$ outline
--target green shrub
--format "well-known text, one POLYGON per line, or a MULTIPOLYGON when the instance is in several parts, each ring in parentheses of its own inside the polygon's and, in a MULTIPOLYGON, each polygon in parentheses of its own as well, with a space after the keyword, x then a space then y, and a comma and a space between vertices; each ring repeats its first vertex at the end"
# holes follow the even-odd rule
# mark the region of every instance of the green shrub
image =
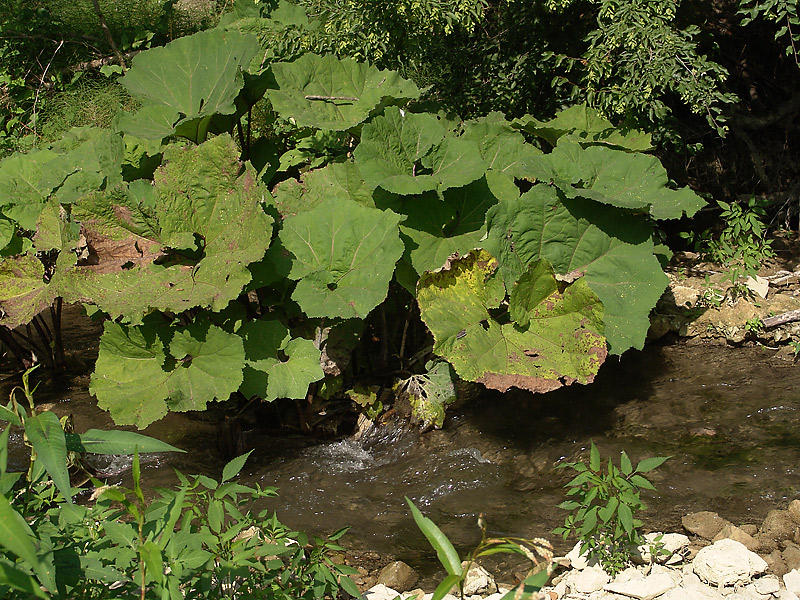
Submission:
POLYGON ((178 451, 168 444, 132 432, 90 430, 81 435, 66 431, 53 412, 36 412, 26 372, 21 390, 29 409, 15 399, 16 388, 7 407, 0 407, 0 418, 22 428, 32 448, 30 466, 26 474, 7 472, 9 425, 0 436, 0 595, 4 599, 47 598, 81 599, 122 598, 156 599, 171 598, 203 599, 220 598, 318 599, 338 597, 340 588, 355 596, 359 592, 348 576, 356 570, 333 562, 332 554, 344 550, 335 542, 345 533, 343 529, 324 539, 292 531, 266 510, 251 514, 254 503, 275 495, 275 489, 243 486, 234 481, 250 453, 234 458, 223 469, 220 481, 207 476, 186 477, 179 473, 180 484, 174 490, 159 490, 155 499, 147 501, 141 486, 139 451, 178 451), (105 485, 93 479, 96 488, 88 504, 75 504, 67 470, 68 460, 77 465, 84 452, 111 454, 133 453, 133 489, 105 485))
POLYGON ((570 468, 578 473, 566 486, 568 495, 575 498, 559 504, 559 508, 570 511, 565 520, 565 525, 553 531, 566 538, 573 533, 581 543, 581 554, 587 554, 589 558, 596 559, 607 572, 612 575, 619 573, 629 564, 632 550, 644 543, 639 530, 643 523, 635 516, 647 507, 640 497, 641 489, 656 490, 642 474, 654 470, 670 457, 655 457, 643 460, 634 468, 626 453, 622 451, 619 468, 609 458, 607 468, 603 468, 599 452, 592 442, 589 462, 562 463, 558 468, 570 468))

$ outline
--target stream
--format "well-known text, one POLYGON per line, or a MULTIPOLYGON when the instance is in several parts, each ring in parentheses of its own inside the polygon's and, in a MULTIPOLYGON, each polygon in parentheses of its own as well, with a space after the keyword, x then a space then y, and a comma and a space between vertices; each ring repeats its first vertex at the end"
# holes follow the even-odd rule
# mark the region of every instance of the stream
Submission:
MULTIPOLYGON (((713 510, 735 523, 759 523, 771 508, 783 507, 800 493, 800 368, 762 347, 731 348, 683 344, 650 346, 641 352, 629 352, 621 359, 611 358, 592 386, 574 386, 537 397, 511 389, 508 393, 483 392, 477 401, 450 412, 444 429, 421 434, 394 420, 372 429, 360 438, 318 442, 299 435, 275 436, 256 429, 246 432, 247 447, 255 449, 242 474, 241 483, 278 487, 280 495, 269 503, 289 527, 324 534, 351 525, 345 545, 420 564, 431 552, 409 515, 403 496, 411 498, 464 551, 479 541, 478 514, 484 513, 490 534, 552 538, 559 551, 570 546, 549 533, 564 520, 564 512, 557 508, 570 472, 554 469, 558 463, 587 457, 590 441, 595 441, 603 457, 617 457, 624 448, 634 461, 656 455, 673 457, 649 477, 659 491, 645 495, 649 508, 641 516, 646 529, 680 531, 680 516, 697 510, 713 510)), ((186 449, 188 453, 151 456, 143 467, 143 480, 148 487, 169 486, 176 482, 173 467, 188 474, 218 475, 224 463, 212 441, 216 424, 193 415, 171 414, 144 432, 186 449)), ((57 414, 73 413, 77 431, 113 426, 108 414, 98 409, 87 392, 88 376, 73 379, 66 387, 51 385, 37 393, 37 401, 51 404, 57 414)), ((113 472, 128 465, 116 463, 96 466, 113 472)), ((130 486, 129 473, 111 479, 130 486)))

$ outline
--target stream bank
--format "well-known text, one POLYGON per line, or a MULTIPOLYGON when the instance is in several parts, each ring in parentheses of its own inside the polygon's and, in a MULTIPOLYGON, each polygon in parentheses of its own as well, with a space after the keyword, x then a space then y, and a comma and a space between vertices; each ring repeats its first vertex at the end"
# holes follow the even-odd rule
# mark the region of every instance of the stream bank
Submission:
MULTIPOLYGON (((254 450, 241 476, 243 483, 277 487, 280 495, 269 503, 288 526, 315 533, 329 533, 341 527, 352 526, 344 541, 368 571, 397 557, 419 568, 425 581, 438 577, 429 546, 413 523, 403 497, 407 495, 444 530, 462 553, 478 542, 477 515, 484 513, 492 536, 549 537, 562 554, 570 548, 549 534, 566 516, 559 508, 568 474, 555 469, 560 462, 584 459, 593 440, 604 457, 618 457, 623 448, 635 461, 655 455, 673 456, 651 477, 659 492, 645 496, 650 508, 641 516, 649 530, 680 531, 682 516, 698 510, 716 511, 735 524, 760 523, 770 510, 787 505, 800 494, 800 370, 793 363, 792 341, 799 340, 791 322, 762 335, 747 328, 748 310, 764 316, 794 308, 800 284, 799 273, 775 266, 763 275, 770 283, 765 299, 729 298, 712 307, 702 302, 707 267, 690 257, 677 257, 670 270, 671 287, 655 312, 651 341, 644 350, 608 360, 591 386, 572 386, 537 397, 514 389, 504 394, 485 390, 473 401, 451 411, 444 428, 423 434, 400 420, 389 419, 361 436, 319 440, 289 433, 277 434, 268 423, 248 422, 242 434, 247 449, 254 450), (741 311, 726 327, 718 324, 728 308, 741 311), (658 334, 657 325, 662 316, 677 324, 658 334), (789 335, 775 343, 776 330, 789 335), (683 292, 690 302, 678 303, 683 292)), ((188 450, 188 454, 153 456, 143 467, 143 482, 150 488, 175 484, 174 467, 185 473, 219 474, 225 462, 213 442, 217 425, 203 413, 171 413, 144 432, 188 450)), ((73 414, 76 430, 114 427, 110 418, 88 394, 88 375, 41 386, 36 399, 60 415, 73 414)), ((72 314, 69 360, 76 371, 88 371, 95 356, 99 325, 72 314)), ((124 459, 104 466, 111 482, 130 485, 130 474, 124 459)), ((493 566, 501 573, 513 573, 517 563, 500 559, 493 566)))

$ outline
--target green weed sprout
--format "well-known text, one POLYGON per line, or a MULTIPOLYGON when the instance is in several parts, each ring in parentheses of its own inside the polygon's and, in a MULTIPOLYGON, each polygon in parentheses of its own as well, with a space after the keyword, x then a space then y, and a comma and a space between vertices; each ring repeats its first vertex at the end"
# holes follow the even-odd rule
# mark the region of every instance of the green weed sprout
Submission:
POLYGON ((558 507, 570 511, 565 520, 564 526, 553 531, 565 539, 573 533, 581 543, 581 554, 588 554, 589 559, 595 559, 612 576, 620 572, 630 563, 632 551, 644 542, 639 530, 643 523, 634 516, 647 507, 640 497, 641 489, 655 490, 654 486, 642 475, 660 466, 670 457, 654 457, 643 460, 634 468, 627 454, 622 451, 619 468, 609 459, 604 470, 598 448, 592 442, 588 466, 584 462, 564 463, 557 468, 570 468, 578 473, 566 486, 568 495, 574 498, 560 503, 558 507))

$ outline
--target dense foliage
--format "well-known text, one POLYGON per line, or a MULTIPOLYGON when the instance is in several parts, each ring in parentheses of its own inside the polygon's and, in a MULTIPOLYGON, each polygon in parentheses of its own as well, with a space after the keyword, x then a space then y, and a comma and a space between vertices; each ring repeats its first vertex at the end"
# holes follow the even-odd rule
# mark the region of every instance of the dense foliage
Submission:
POLYGON ((48 598, 92 599, 221 598, 319 599, 337 597, 341 587, 355 597, 359 591, 349 577, 356 569, 334 562, 334 553, 344 550, 335 541, 345 533, 343 529, 324 539, 289 530, 265 509, 255 513, 253 503, 275 495, 274 488, 247 487, 234 481, 250 453, 235 458, 224 467, 219 481, 205 475, 188 478, 179 473, 180 484, 174 489, 161 489, 155 499, 147 501, 142 489, 139 453, 180 451, 167 443, 132 432, 93 430, 80 434, 71 431, 70 422, 48 411, 36 412, 26 371, 22 387, 12 390, 9 405, 0 407, 0 420, 9 422, 0 436, 0 595, 5 599, 48 598), (82 459, 87 454, 133 454, 133 489, 105 485, 91 477, 95 489, 92 497, 77 504, 70 476, 91 476, 82 459), (31 458, 26 473, 9 471, 8 450, 11 425, 22 429, 31 448, 31 458))
POLYGON ((388 372, 400 377, 396 389, 405 392, 423 422, 439 424, 453 384, 436 361, 422 367, 429 352, 448 361, 459 377, 501 390, 514 386, 538 392, 593 379, 607 353, 642 347, 651 310, 666 285, 653 240, 654 221, 692 215, 704 202, 689 190, 672 190, 658 160, 640 152, 650 147, 649 137, 635 130, 619 131, 592 110, 578 105, 546 123, 529 116, 509 122, 500 112, 467 122, 414 104, 422 92, 414 83, 363 62, 307 53, 292 61, 267 63, 255 37, 240 33, 241 23, 228 19, 215 29, 188 36, 137 55, 121 83, 142 106, 134 113, 121 113, 111 129, 79 127, 46 148, 11 156, 0 163, 3 224, 0 300, 3 325, 12 328, 29 322, 56 299, 87 304, 107 317, 90 389, 118 423, 143 427, 171 411, 197 410, 230 396, 305 399, 311 383, 327 398, 357 383, 372 385, 388 372), (250 118, 256 105, 268 111, 269 127, 254 129, 250 118))

